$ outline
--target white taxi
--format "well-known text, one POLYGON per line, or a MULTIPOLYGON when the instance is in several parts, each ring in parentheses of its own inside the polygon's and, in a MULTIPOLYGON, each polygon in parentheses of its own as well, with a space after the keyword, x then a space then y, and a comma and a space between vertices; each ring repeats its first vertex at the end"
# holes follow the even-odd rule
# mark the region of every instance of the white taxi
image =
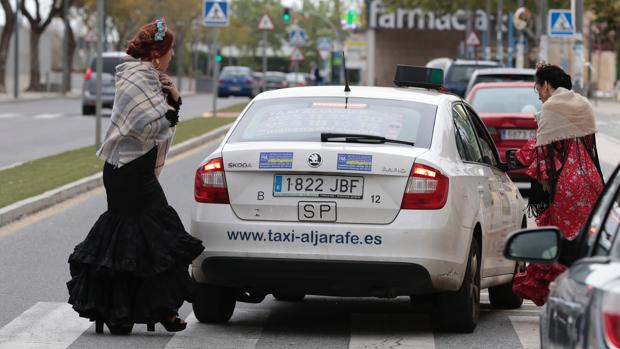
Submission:
POLYGON ((195 204, 191 220, 191 234, 203 240, 206 250, 193 262, 192 273, 198 288, 193 304, 195 315, 201 322, 225 322, 232 316, 236 301, 261 302, 268 293, 282 300, 301 300, 306 294, 331 296, 384 297, 434 295, 437 318, 443 328, 471 333, 477 324, 481 288, 489 288, 491 305, 502 308, 520 308, 522 300, 511 293, 511 284, 517 265, 502 256, 503 242, 509 233, 527 225, 520 192, 506 174, 493 142, 476 113, 459 97, 439 91, 443 75, 439 69, 399 66, 395 81, 400 87, 356 87, 328 86, 283 89, 259 94, 244 110, 216 150, 205 158, 195 175, 195 204))

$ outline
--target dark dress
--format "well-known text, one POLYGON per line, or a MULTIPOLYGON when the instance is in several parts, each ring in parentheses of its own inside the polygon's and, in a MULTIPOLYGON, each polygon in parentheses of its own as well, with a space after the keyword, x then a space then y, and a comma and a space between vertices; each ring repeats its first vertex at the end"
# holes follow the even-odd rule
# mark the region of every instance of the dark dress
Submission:
POLYGON ((104 320, 113 325, 124 325, 136 323, 155 323, 175 315, 184 301, 191 301, 193 283, 188 272, 188 266, 204 249, 201 241, 188 234, 174 209, 168 205, 166 198, 154 172, 157 153, 157 146, 146 154, 120 168, 116 168, 108 163, 104 164, 103 179, 107 196, 108 210, 101 215, 83 242, 77 245, 69 258, 71 279, 67 284, 69 292, 69 302, 81 317, 104 320))

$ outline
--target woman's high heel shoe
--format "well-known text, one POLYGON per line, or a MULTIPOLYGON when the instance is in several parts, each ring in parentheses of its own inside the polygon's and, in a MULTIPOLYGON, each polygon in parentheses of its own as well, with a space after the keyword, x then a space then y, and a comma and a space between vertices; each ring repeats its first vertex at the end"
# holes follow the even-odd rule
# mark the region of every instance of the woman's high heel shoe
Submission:
POLYGON ((163 326, 168 332, 178 332, 183 330, 187 327, 187 323, 182 321, 179 317, 174 317, 172 320, 168 319, 160 322, 163 326))
POLYGON ((102 334, 103 332, 103 326, 104 322, 107 326, 110 332, 111 333, 117 335, 127 335, 131 333, 133 328, 133 324, 125 325, 114 326, 104 321, 99 319, 98 318, 95 322, 96 332, 98 334, 102 334))

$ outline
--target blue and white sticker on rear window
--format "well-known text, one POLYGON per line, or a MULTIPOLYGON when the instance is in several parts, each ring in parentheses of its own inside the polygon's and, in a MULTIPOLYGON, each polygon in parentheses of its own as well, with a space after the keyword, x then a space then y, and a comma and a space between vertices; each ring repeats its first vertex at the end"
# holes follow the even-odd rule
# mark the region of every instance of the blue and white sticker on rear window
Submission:
POLYGON ((342 154, 338 154, 337 165, 337 170, 342 170, 363 171, 370 172, 372 169, 372 155, 354 154, 344 154, 340 153, 342 154))
POLYGON ((293 164, 293 152, 261 152, 259 160, 259 168, 263 169, 291 169, 293 164))

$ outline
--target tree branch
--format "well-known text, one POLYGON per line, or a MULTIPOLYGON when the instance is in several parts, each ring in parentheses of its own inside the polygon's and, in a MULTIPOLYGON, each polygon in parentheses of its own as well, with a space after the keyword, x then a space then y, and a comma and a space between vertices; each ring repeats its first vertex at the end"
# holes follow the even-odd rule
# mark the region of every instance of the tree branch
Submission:
POLYGON ((21 1, 21 11, 30 23, 31 27, 35 25, 37 23, 25 6, 25 1, 21 1))

